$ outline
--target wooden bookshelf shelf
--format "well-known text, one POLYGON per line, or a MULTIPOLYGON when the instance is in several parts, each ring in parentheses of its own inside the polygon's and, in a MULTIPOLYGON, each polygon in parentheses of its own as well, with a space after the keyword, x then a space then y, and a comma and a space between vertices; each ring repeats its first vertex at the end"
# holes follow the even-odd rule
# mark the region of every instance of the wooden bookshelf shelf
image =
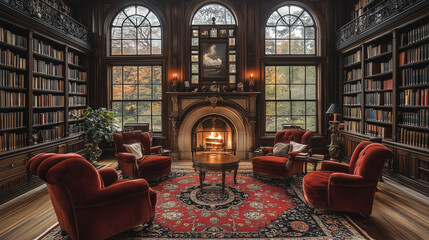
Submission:
POLYGON ((86 96, 86 93, 75 93, 69 92, 69 94, 68 92, 69 96, 86 96))
POLYGON ((394 90, 392 89, 381 89, 377 90, 365 90, 365 93, 370 93, 385 92, 391 92, 394 90))
POLYGON ((392 75, 392 71, 387 72, 381 73, 380 73, 367 76, 365 76, 365 78, 369 78, 373 79, 374 78, 379 78, 388 77, 392 75))
POLYGON ((27 71, 27 69, 16 67, 13 66, 0 64, 0 68, 5 69, 7 69, 17 71, 23 72, 27 71))
POLYGON ((0 133, 10 132, 14 132, 17 131, 15 132, 26 130, 27 128, 27 126, 23 126, 23 127, 10 128, 6 129, 0 129, 0 133))
POLYGON ((355 62, 350 64, 343 67, 343 69, 347 69, 359 67, 361 66, 361 61, 357 61, 359 62, 355 62))
POLYGON ((429 60, 425 60, 421 61, 418 61, 410 63, 404 64, 405 65, 400 65, 397 67, 401 69, 404 68, 409 68, 414 67, 425 66, 429 65, 429 60))
POLYGON ((15 51, 19 51, 23 53, 27 52, 27 48, 22 48, 24 47, 17 46, 10 44, 0 41, 0 47, 4 47, 8 49, 11 49, 15 51))
POLYGON ((64 122, 58 122, 54 123, 47 123, 40 125, 33 125, 33 128, 44 128, 53 126, 58 125, 64 124, 64 122))
POLYGON ((400 105, 397 107, 405 109, 429 109, 429 106, 425 106, 409 105, 400 105))
POLYGON ((64 76, 58 76, 46 74, 42 73, 34 72, 33 73, 34 76, 38 76, 52 79, 64 79, 64 76))
POLYGON ((398 127, 408 128, 422 131, 429 131, 429 127, 424 127, 416 126, 405 124, 398 124, 398 127))
POLYGON ((365 122, 376 124, 386 125, 390 125, 391 127, 392 123, 392 122, 379 121, 373 120, 365 120, 365 122))
POLYGON ((393 106, 383 105, 365 105, 366 108, 374 108, 387 109, 391 109, 392 107, 393 106))
POLYGON ((62 59, 57 59, 57 58, 42 54, 34 52, 33 51, 33 56, 39 60, 39 59, 43 60, 47 60, 47 61, 60 64, 64 64, 64 60, 62 59))
POLYGON ((398 47, 398 50, 401 51, 408 50, 406 49, 417 47, 421 45, 429 42, 429 37, 422 39, 414 42, 410 44, 408 44, 401 46, 398 47))
POLYGON ((70 68, 78 69, 81 70, 86 71, 86 68, 82 66, 74 64, 69 62, 68 65, 70 68))
POLYGON ((23 91, 27 91, 27 90, 26 88, 12 87, 6 87, 0 86, 0 90, 15 91, 19 91, 19 92, 23 91))
POLYGON ((348 84, 360 82, 362 80, 360 77, 359 79, 349 80, 343 82, 343 84, 348 84))
POLYGON ((44 93, 59 94, 64 94, 64 91, 49 90, 39 89, 33 89, 33 92, 38 93, 44 93))
POLYGON ((418 89, 429 88, 429 84, 417 84, 419 85, 414 85, 400 86, 397 88, 402 89, 411 89, 415 88, 418 89))
POLYGON ((346 120, 357 121, 361 121, 361 118, 348 117, 344 116, 343 115, 343 119, 346 120))
POLYGON ((392 56, 392 51, 386 51, 388 52, 384 52, 375 56, 370 57, 365 59, 366 62, 381 60, 384 59, 393 57, 392 56))

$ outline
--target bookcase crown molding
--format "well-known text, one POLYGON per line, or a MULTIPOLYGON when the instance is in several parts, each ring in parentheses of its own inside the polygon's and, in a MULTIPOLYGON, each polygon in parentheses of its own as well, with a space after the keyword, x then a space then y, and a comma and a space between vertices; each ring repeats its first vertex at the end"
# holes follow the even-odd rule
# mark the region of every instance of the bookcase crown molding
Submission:
POLYGON ((42 1, 13 0, 0 0, 0 8, 8 12, 12 12, 16 15, 26 18, 31 22, 39 25, 43 28, 51 30, 54 34, 62 34, 64 38, 68 39, 90 50, 90 33, 89 29, 65 13, 42 1))

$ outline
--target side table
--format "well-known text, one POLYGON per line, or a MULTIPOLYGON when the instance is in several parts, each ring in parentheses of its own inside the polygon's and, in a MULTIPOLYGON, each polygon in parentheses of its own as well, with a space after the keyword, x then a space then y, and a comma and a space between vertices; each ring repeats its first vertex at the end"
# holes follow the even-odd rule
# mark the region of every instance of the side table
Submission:
POLYGON ((318 163, 325 160, 323 155, 313 155, 311 156, 307 154, 299 154, 294 158, 297 160, 301 161, 305 163, 305 175, 307 172, 307 163, 311 163, 314 165, 313 170, 314 171, 316 171, 318 163))

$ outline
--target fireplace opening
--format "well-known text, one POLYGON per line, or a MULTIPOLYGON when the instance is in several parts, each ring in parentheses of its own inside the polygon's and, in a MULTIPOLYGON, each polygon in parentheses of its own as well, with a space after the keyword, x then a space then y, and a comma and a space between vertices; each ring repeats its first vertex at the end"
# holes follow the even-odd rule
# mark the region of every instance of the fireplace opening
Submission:
POLYGON ((215 115, 210 115, 212 116, 207 116, 197 121, 193 128, 192 135, 192 155, 200 154, 205 153, 224 153, 235 154, 235 145, 234 139, 236 138, 234 128, 231 122, 227 119, 221 116, 215 115))

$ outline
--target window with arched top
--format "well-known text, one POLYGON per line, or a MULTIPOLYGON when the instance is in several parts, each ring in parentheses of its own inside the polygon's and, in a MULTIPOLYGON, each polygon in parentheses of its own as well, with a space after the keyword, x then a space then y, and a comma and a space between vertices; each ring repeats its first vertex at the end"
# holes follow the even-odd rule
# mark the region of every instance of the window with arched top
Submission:
POLYGON ((126 7, 118 12, 113 19, 110 30, 111 36, 110 40, 111 52, 111 56, 127 56, 134 55, 138 59, 144 60, 146 58, 150 57, 150 63, 146 64, 136 62, 132 64, 123 64, 122 60, 112 59, 109 71, 111 79, 111 109, 116 113, 114 119, 115 123, 122 127, 128 123, 149 123, 150 130, 154 132, 162 132, 162 114, 163 82, 165 79, 163 72, 163 66, 161 57, 162 51, 162 25, 160 20, 153 10, 141 5, 134 5, 126 7), (159 56, 158 60, 152 56, 159 56))
POLYGON ((316 29, 315 22, 311 14, 302 7, 295 5, 285 5, 280 7, 273 12, 268 19, 265 26, 265 55, 279 55, 308 54, 316 55, 316 29))
POLYGON ((158 55, 162 53, 162 28, 160 20, 156 14, 145 6, 135 5, 124 8, 117 14, 112 22, 111 29, 111 55, 158 55))
POLYGON ((271 59, 269 64, 266 64, 263 70, 264 75, 265 93, 265 131, 273 133, 282 129, 284 124, 291 124, 299 126, 304 129, 313 131, 317 131, 317 105, 318 107, 317 93, 318 73, 320 64, 320 60, 313 58, 316 54, 316 35, 317 30, 313 16, 303 7, 291 4, 286 4, 274 10, 270 15, 265 24, 265 56, 276 56, 276 59, 271 59), (308 64, 296 64, 297 57, 300 57, 300 62, 307 57, 309 58, 308 64))
POLYGON ((236 31, 236 20, 234 14, 226 6, 216 3, 210 3, 203 6, 196 11, 192 17, 191 34, 190 72, 192 86, 206 87, 216 82, 220 88, 231 87, 235 87, 237 76, 237 68, 236 31))

